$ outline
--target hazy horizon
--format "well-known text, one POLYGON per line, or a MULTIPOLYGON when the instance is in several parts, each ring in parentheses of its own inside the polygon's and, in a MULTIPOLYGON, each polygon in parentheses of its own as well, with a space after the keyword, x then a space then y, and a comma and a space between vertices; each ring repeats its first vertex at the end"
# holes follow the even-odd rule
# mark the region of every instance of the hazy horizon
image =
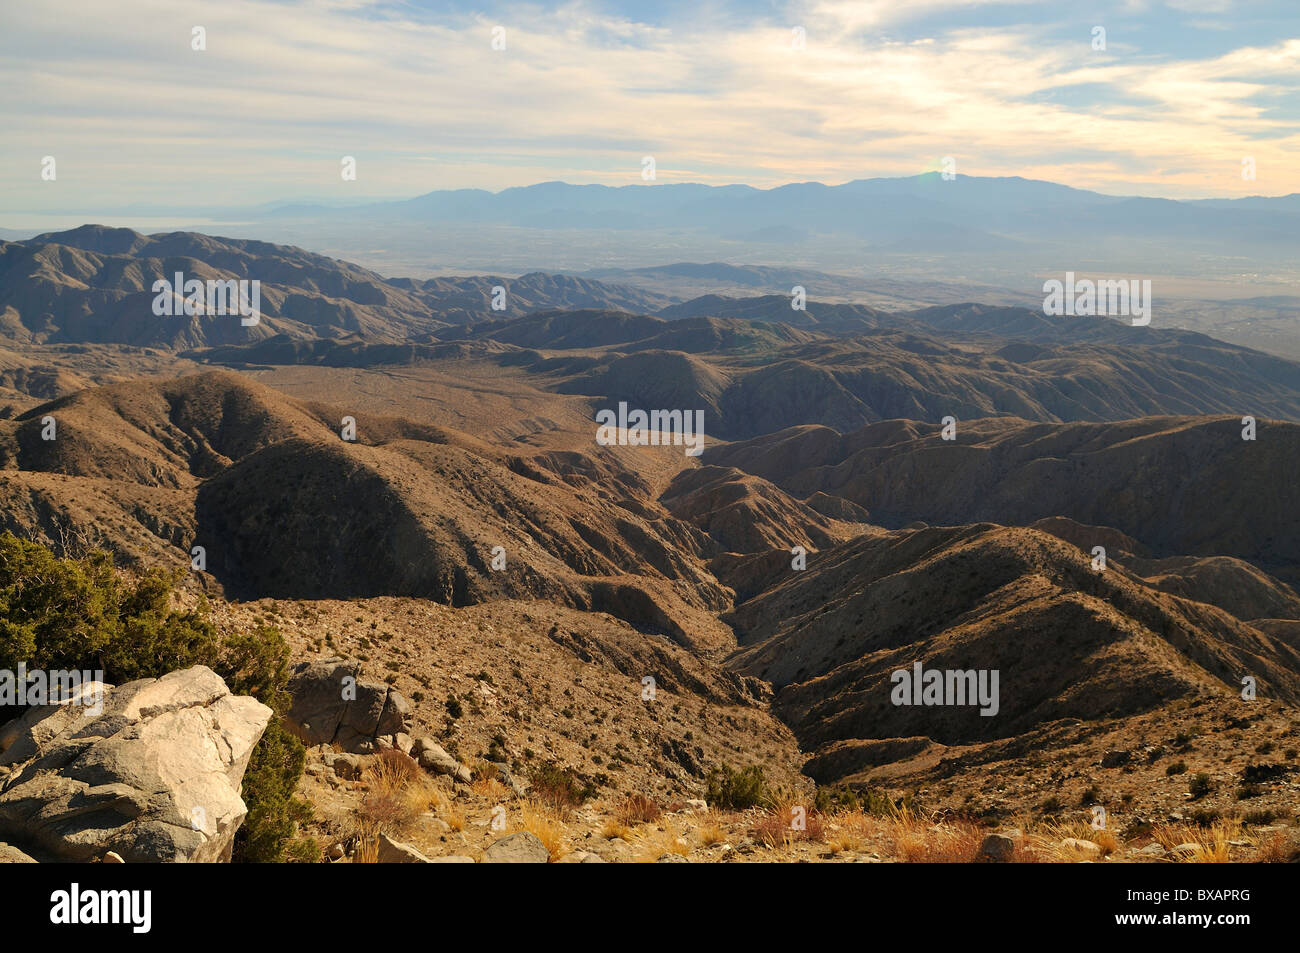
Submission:
MULTIPOLYGON (((154 218, 160 228, 170 227, 163 223, 191 224, 244 225, 253 223, 220 217, 222 213, 269 211, 291 206, 317 206, 339 210, 366 205, 402 202, 450 191, 477 192, 495 195, 545 186, 561 185, 575 187, 594 186, 611 189, 660 188, 664 186, 700 186, 717 189, 744 188, 760 192, 773 192, 797 186, 819 186, 834 188, 865 181, 900 181, 921 178, 927 175, 942 176, 939 172, 924 172, 911 175, 877 176, 830 182, 815 180, 790 181, 764 187, 744 182, 710 183, 703 182, 631 183, 616 185, 555 179, 493 189, 447 189, 436 187, 415 194, 399 196, 359 195, 350 197, 307 194, 294 195, 246 206, 212 207, 183 205, 161 206, 151 203, 135 203, 118 206, 103 205, 83 207, 78 210, 52 208, 7 210, 4 214, 10 217, 0 222, 0 230, 27 231, 36 226, 15 223, 12 216, 23 216, 20 222, 45 218, 63 222, 59 229, 91 224, 142 229, 122 222, 123 217, 142 223, 154 218), (86 215, 104 215, 119 216, 113 221, 91 221, 86 215)), ((984 179, 1023 180, 1032 184, 1042 183, 1114 198, 1154 198, 1158 197, 1141 193, 1124 194, 1097 189, 1084 189, 1069 183, 1043 179, 1029 179, 1023 176, 978 176, 957 173, 957 179, 984 179)), ((1268 199, 1287 198, 1300 192, 1269 194, 1260 192, 1232 196, 1188 195, 1172 201, 1192 202, 1222 199, 1268 199)))

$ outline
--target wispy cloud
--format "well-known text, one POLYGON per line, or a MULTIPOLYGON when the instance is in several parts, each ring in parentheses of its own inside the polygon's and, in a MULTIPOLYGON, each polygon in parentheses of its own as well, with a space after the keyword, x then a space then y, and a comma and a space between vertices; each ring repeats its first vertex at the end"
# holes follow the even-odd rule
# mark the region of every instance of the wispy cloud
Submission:
POLYGON ((547 179, 639 183, 642 155, 656 156, 660 181, 780 183, 916 173, 951 155, 962 173, 1050 178, 1083 187, 1178 196, 1300 191, 1293 157, 1300 152, 1300 41, 1242 20, 1229 4, 1195 0, 1151 6, 1119 3, 1099 22, 1063 19, 1055 3, 924 0, 914 4, 830 0, 770 8, 762 17, 708 2, 649 19, 630 7, 583 2, 554 7, 506 4, 489 12, 412 4, 235 0, 218 4, 147 0, 55 0, 7 6, 0 16, 0 124, 0 194, 9 208, 157 202, 216 204, 335 194, 403 196, 449 186, 499 188, 547 179), (1186 53, 1163 44, 1148 48, 1158 26, 1181 28, 1218 44, 1186 53), (1226 12, 1229 30, 1206 32, 1190 21, 1226 12), (58 183, 41 182, 38 165, 45 154, 58 161, 58 183), (1243 183, 1238 171, 1243 155, 1254 156, 1259 181, 1243 183), (340 181, 339 159, 357 157, 358 182, 340 181), (1092 49, 1093 26, 1108 28, 1107 50, 1092 49), (192 27, 206 28, 207 50, 191 50, 192 27), (495 26, 505 27, 505 50, 491 48, 495 26))

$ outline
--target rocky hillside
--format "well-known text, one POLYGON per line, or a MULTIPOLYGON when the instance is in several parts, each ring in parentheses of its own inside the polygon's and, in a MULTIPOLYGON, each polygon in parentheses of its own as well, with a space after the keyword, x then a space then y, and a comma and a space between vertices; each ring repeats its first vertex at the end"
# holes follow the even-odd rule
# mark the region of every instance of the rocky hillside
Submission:
POLYGON ((731 617, 742 646, 728 664, 772 683, 778 692, 773 706, 810 751, 841 739, 926 737, 950 745, 1014 736, 1043 724, 1069 718, 1091 721, 1129 717, 1186 697, 1234 691, 1244 674, 1256 676, 1260 695, 1294 705, 1300 700, 1300 650, 1288 640, 1274 637, 1213 606, 1171 595, 1116 565, 1094 571, 1089 554, 1037 530, 977 525, 867 536, 817 553, 804 572, 789 571, 787 580, 739 607, 731 617), (892 700, 891 673, 909 668, 920 659, 928 669, 999 671, 1001 705, 986 715, 974 704, 936 707, 900 706, 892 700))
POLYGON ((843 497, 867 509, 875 523, 895 528, 915 521, 942 524, 988 521, 1021 526, 1054 516, 1119 530, 1159 556, 1235 556, 1291 581, 1299 580, 1300 499, 1290 474, 1300 454, 1300 427, 1289 422, 1259 419, 1255 440, 1243 440, 1241 418, 1152 418, 1103 424, 1086 423, 1052 426, 1007 419, 961 421, 954 440, 944 440, 940 425, 891 420, 843 435, 824 427, 800 427, 704 452, 708 463, 737 468, 770 480, 798 497, 817 492, 843 497))
POLYGON ((422 339, 439 327, 524 314, 546 308, 609 307, 638 310, 659 308, 665 301, 652 293, 606 286, 592 280, 535 273, 512 279, 492 276, 391 280, 355 265, 286 246, 182 232, 145 236, 131 230, 89 225, 66 232, 48 233, 24 242, 0 242, 0 339, 19 344, 64 343, 108 343, 176 349, 257 341, 280 333, 298 339, 363 335, 369 339, 394 342, 422 339), (237 315, 155 316, 153 282, 179 273, 200 280, 240 279, 260 281, 261 321, 255 326, 243 327, 237 315), (499 310, 492 307, 495 287, 508 290, 499 310))

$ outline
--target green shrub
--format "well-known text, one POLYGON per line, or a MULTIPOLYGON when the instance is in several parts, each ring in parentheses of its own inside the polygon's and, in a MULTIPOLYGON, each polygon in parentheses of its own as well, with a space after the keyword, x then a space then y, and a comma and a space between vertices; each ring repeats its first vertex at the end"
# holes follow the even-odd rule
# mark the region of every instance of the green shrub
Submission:
POLYGON ((1193 776, 1189 784, 1189 792, 1194 800, 1206 796, 1212 789, 1210 778, 1207 773, 1199 773, 1193 776))
POLYGON ((280 718, 291 702, 287 687, 290 671, 290 649, 277 627, 260 625, 250 633, 235 633, 223 642, 217 663, 214 667, 234 693, 254 696, 276 712, 254 752, 243 779, 242 794, 249 812, 236 836, 233 860, 245 862, 278 862, 288 859, 300 859, 301 841, 294 842, 299 824, 311 817, 310 804, 293 796, 305 765, 305 749, 302 743, 284 728, 280 718), (291 847, 296 851, 286 858, 285 851, 291 847))
MULTIPOLYGON (((222 642, 209 618, 206 600, 187 612, 171 608, 171 595, 182 574, 153 569, 133 577, 115 572, 109 553, 97 552, 75 559, 57 557, 43 546, 0 532, 0 668, 59 669, 100 670, 109 683, 120 684, 202 664, 222 675, 232 693, 255 696, 279 715, 288 705, 289 648, 278 629, 263 624, 251 632, 233 634, 222 642)), ((310 807, 292 796, 303 769, 306 749, 273 717, 251 757, 241 789, 249 814, 235 841, 234 860, 279 861, 310 807)))
POLYGON ((299 823, 310 818, 310 808, 306 802, 292 796, 304 768, 306 748, 283 727, 279 719, 273 718, 251 758, 243 779, 242 794, 248 809, 247 817, 236 835, 233 860, 237 862, 272 863, 284 861, 286 848, 296 835, 299 823))
POLYGON ((110 554, 98 552, 79 559, 60 559, 43 546, 0 532, 0 668, 15 669, 20 662, 34 669, 101 669, 110 682, 120 683, 143 677, 155 677, 174 669, 200 663, 212 665, 217 658, 218 640, 204 608, 184 613, 170 609, 170 595, 178 577, 156 569, 130 580, 115 573, 110 554))
POLYGON ((891 817, 901 810, 919 813, 920 807, 914 795, 910 793, 896 799, 886 791, 874 788, 858 789, 818 787, 813 805, 819 813, 827 814, 839 811, 845 811, 884 817, 891 817))
POLYGON ((720 769, 712 769, 706 777, 706 801, 711 805, 722 809, 742 810, 765 803, 767 795, 767 787, 762 766, 753 765, 736 772, 728 764, 723 764, 720 769))
POLYGON ((290 674, 290 650, 278 627, 260 625, 251 632, 232 634, 223 642, 217 659, 213 667, 223 678, 233 693, 244 695, 251 695, 279 712, 286 710, 290 702, 287 687, 290 674))
POLYGON ((308 837, 301 837, 291 841, 285 851, 287 863, 321 863, 323 856, 319 843, 315 839, 308 837))
POLYGON ((817 813, 828 814, 838 810, 856 812, 862 811, 861 802, 857 794, 853 790, 842 788, 817 787, 813 805, 817 813))
POLYGON ((552 762, 546 762, 532 768, 529 775, 530 786, 529 794, 562 812, 581 805, 597 793, 597 786, 571 769, 552 762))

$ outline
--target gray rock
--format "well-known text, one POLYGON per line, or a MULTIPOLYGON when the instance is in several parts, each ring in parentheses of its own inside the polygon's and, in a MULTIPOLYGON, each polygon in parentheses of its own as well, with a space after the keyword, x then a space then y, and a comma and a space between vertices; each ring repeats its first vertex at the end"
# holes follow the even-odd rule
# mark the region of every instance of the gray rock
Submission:
POLYGON ((684 856, 670 852, 662 855, 656 860, 656 863, 689 863, 689 860, 684 856))
POLYGON ((517 796, 521 797, 526 794, 526 787, 513 776, 509 769, 508 765, 500 762, 489 762, 496 770, 496 779, 504 786, 517 796))
POLYGON ((1066 849, 1072 851, 1091 857, 1097 857, 1101 855, 1102 849, 1099 845, 1092 841, 1076 838, 1066 838, 1061 841, 1061 846, 1066 849))
POLYGON ((347 753, 335 753, 328 759, 334 774, 339 778, 345 780, 360 780, 365 767, 365 756, 347 753))
POLYGON ((979 860, 994 862, 1007 862, 1011 860, 1015 851, 1015 840, 1011 837, 1004 834, 993 833, 985 837, 980 846, 977 856, 979 860))
POLYGON ((393 840, 381 832, 379 838, 377 859, 379 863, 429 863, 431 860, 411 845, 393 840))
POLYGON ((556 863, 606 863, 606 861, 597 854, 589 851, 575 851, 565 855, 556 863))
POLYGON ((483 863, 549 863, 549 852, 543 843, 534 835, 528 832, 519 832, 499 839, 484 851, 481 859, 483 863))
POLYGON ((411 752, 421 766, 432 773, 448 776, 467 785, 472 779, 472 774, 468 768, 460 763, 430 738, 421 738, 414 743, 411 752))
POLYGON ((377 750, 376 737, 409 733, 411 721, 411 706, 401 694, 384 683, 360 679, 360 666, 336 658, 302 663, 295 668, 288 685, 292 700, 287 717, 307 744, 337 744, 348 752, 371 752, 377 750))
POLYGON ((13 835, 62 862, 90 862, 112 850, 127 862, 208 862, 229 860, 235 834, 247 814, 239 792, 247 763, 273 712, 254 698, 233 696, 220 677, 203 665, 160 677, 105 688, 102 711, 71 704, 34 707, 8 728, 1 763, 15 767, 0 786, 0 836, 13 835))
POLYGON ((380 716, 375 734, 379 736, 390 736, 398 734, 406 734, 412 719, 412 710, 409 703, 402 694, 387 686, 385 703, 380 716))

